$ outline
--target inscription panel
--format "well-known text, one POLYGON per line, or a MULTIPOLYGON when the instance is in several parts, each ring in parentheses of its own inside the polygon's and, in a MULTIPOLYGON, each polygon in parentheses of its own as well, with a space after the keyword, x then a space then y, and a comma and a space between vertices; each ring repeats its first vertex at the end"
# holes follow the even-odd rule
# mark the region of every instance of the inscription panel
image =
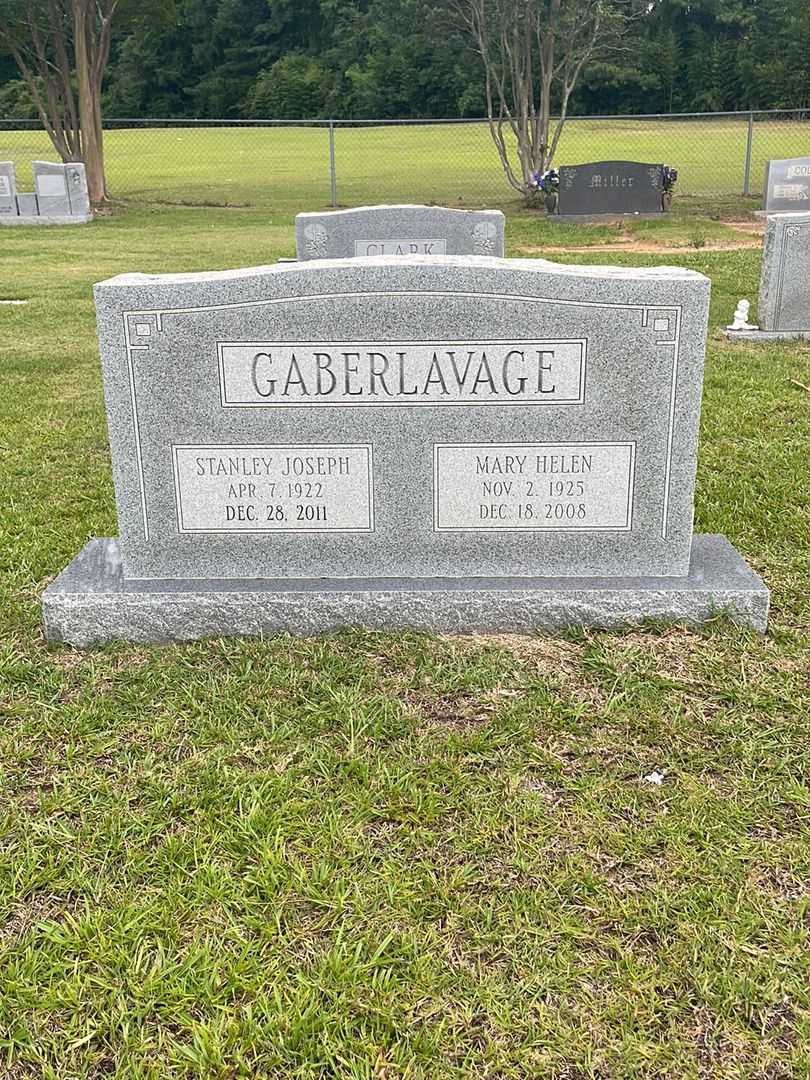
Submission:
POLYGON ((576 404, 584 402, 586 343, 583 339, 539 341, 429 342, 243 342, 218 344, 221 398, 223 407, 314 406, 398 406, 576 404))
POLYGON ((278 445, 172 446, 178 531, 182 533, 217 532, 251 533, 348 531, 373 532, 372 451, 369 445, 282 446, 278 445))
POLYGON ((56 174, 40 173, 35 175, 35 185, 38 195, 45 197, 64 197, 67 193, 66 181, 63 174, 56 174))
POLYGON ((561 444, 435 444, 434 449, 434 529, 439 530, 532 530, 545 529, 630 531, 632 522, 636 445, 632 442, 586 442, 561 444))
POLYGON ((359 239, 354 242, 354 254, 358 257, 368 257, 384 255, 443 255, 447 253, 447 239, 431 239, 371 240, 359 239))
POLYGON ((766 210, 805 212, 810 204, 810 157, 787 159, 771 159, 766 165, 764 191, 764 205, 766 210))

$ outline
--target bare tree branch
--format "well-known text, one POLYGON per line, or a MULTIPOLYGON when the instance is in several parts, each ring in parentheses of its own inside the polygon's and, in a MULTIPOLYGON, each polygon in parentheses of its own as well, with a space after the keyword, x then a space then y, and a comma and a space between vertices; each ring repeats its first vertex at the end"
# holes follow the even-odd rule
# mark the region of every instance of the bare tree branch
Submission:
POLYGON ((450 0, 451 5, 472 37, 483 64, 489 129, 508 184, 526 196, 533 190, 533 176, 551 167, 567 117, 571 98, 583 70, 596 57, 613 48, 620 37, 631 0, 450 0))

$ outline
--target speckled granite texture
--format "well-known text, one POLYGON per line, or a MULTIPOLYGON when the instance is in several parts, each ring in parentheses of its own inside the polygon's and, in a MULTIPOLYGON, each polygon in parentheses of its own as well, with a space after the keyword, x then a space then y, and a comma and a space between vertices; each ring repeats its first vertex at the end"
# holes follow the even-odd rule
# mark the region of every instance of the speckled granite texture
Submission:
POLYGON ((723 536, 695 536, 689 576, 682 579, 528 579, 341 580, 129 582, 123 577, 119 546, 113 539, 93 539, 73 562, 46 590, 42 599, 46 638, 83 647, 118 640, 148 643, 186 641, 211 636, 257 636, 286 630, 304 636, 346 627, 393 630, 404 629, 462 633, 554 631, 568 626, 617 627, 652 619, 699 624, 723 611, 736 623, 765 631, 770 597, 766 587, 723 536))
POLYGON ((298 260, 358 257, 371 255, 408 254, 413 247, 413 254, 504 256, 504 214, 494 210, 471 211, 419 205, 378 205, 331 212, 298 214, 296 218, 296 247, 298 260))
POLYGON ((761 276, 757 310, 757 321, 762 332, 789 332, 810 334, 810 213, 783 213, 768 217, 765 232, 761 276))
POLYGON ((192 578, 679 577, 688 573, 692 531, 694 482, 710 282, 697 272, 676 268, 594 267, 480 257, 419 256, 315 261, 216 273, 157 276, 125 274, 95 287, 121 547, 128 578, 192 578), (298 505, 281 503, 267 482, 250 505, 241 497, 255 478, 239 476, 229 508, 198 473, 229 454, 233 470, 274 457, 279 469, 297 446, 305 455, 351 457, 350 476, 325 482, 326 519, 321 522, 316 488, 308 519, 293 531, 298 505), (318 395, 316 360, 327 353, 345 368, 335 393, 318 395), (390 374, 387 392, 370 390, 369 371, 386 361, 394 372, 401 353, 405 383, 390 374), (545 475, 515 475, 519 457, 544 462, 545 475), (462 474, 440 469, 451 450, 467 463, 462 474), (593 473, 577 474, 592 456, 593 473))

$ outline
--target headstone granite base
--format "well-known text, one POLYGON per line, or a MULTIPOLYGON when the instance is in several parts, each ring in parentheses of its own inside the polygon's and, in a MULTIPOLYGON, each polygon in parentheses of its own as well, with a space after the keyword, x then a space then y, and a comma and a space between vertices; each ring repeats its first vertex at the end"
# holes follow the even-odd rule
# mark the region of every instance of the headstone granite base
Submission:
POLYGON ((759 329, 745 330, 727 330, 723 331, 727 339, 733 342, 770 343, 783 341, 810 340, 810 330, 802 331, 768 331, 759 329))
POLYGON ((436 578, 236 580, 125 580, 117 539, 92 539, 64 572, 47 588, 42 598, 46 639, 84 647, 119 640, 154 644, 194 640, 215 636, 259 636, 279 632, 310 635, 349 627, 393 631, 408 629, 443 633, 556 631, 571 626, 614 628, 655 620, 699 625, 722 613, 738 624, 763 632, 767 627, 769 590, 726 539, 718 535, 694 536, 689 576, 679 578, 436 578))
POLYGON ((11 226, 40 225, 78 225, 93 222, 93 215, 89 214, 63 215, 55 215, 51 214, 37 215, 28 214, 22 215, 0 215, 0 225, 11 226))
POLYGON ((605 224, 613 222, 621 222, 629 219, 636 220, 659 220, 668 213, 663 211, 657 212, 609 212, 589 214, 561 214, 556 212, 547 214, 548 218, 557 222, 587 225, 592 224, 605 224))

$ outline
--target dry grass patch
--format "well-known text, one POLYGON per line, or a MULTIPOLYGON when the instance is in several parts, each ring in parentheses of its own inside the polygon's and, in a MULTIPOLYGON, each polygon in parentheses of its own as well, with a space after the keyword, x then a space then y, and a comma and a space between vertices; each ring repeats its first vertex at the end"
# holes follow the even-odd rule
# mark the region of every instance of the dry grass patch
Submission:
POLYGON ((514 688, 500 688, 496 689, 442 694, 432 690, 420 690, 408 691, 404 696, 405 704, 420 717, 416 732, 417 736, 438 730, 447 732, 466 733, 488 725, 503 705, 521 696, 523 690, 514 688))

